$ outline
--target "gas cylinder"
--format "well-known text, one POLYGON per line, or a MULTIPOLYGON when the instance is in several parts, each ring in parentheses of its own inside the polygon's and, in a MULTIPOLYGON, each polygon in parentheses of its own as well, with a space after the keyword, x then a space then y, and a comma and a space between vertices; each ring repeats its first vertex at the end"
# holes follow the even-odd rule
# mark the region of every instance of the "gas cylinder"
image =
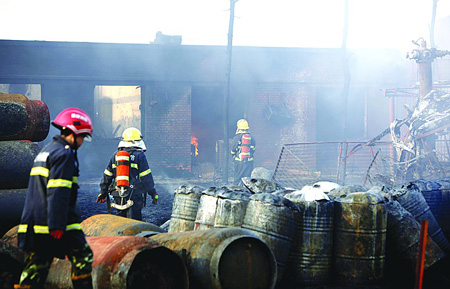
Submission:
POLYGON ((128 152, 124 150, 120 151, 118 151, 115 158, 116 164, 116 185, 119 189, 119 193, 122 192, 122 194, 128 189, 130 184, 129 181, 130 160, 130 156, 128 152))
POLYGON ((48 108, 46 104, 39 100, 30 100, 22 94, 10 94, 0 93, 0 140, 29 140, 35 142, 43 141, 48 135, 50 123, 50 117, 48 108))

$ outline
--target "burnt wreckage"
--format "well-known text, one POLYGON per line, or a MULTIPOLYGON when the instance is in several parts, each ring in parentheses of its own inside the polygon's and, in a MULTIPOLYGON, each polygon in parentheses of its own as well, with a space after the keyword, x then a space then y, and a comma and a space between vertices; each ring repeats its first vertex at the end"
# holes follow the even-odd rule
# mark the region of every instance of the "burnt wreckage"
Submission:
MULTIPOLYGON (((446 157, 437 153, 436 142, 437 136, 447 137, 450 124, 450 94, 442 91, 432 90, 425 96, 419 99, 415 107, 411 108, 405 105, 408 112, 407 116, 401 120, 395 119, 386 130, 371 140, 363 144, 359 144, 352 149, 349 154, 350 155, 365 146, 369 146, 386 135, 390 133, 392 140, 393 151, 389 157, 391 161, 381 158, 376 153, 368 171, 367 178, 371 183, 377 183, 389 186, 393 186, 414 180, 445 177, 448 173, 447 164, 450 160, 446 157), (384 166, 384 170, 379 169, 384 166)), ((444 142, 447 150, 450 149, 446 139, 444 142)))

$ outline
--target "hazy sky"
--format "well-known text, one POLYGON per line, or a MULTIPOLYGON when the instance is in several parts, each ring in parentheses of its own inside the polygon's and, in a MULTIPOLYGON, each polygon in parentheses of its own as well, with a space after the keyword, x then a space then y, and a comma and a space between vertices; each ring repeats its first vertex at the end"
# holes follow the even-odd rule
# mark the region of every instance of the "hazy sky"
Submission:
MULTIPOLYGON (((170 35, 182 35, 182 44, 187 45, 226 45, 229 20, 229 0, 84 0, 0 0, 2 27, 0 31, 0 39, 132 43, 148 43, 153 41, 157 31, 170 35)), ((233 44, 239 46, 299 47, 341 47, 344 13, 344 0, 239 0, 235 7, 235 20, 233 44)), ((433 0, 349 0, 349 30, 347 48, 395 48, 407 51, 411 49, 411 40, 423 37, 428 41, 433 0)), ((450 15, 450 0, 438 0, 437 20, 450 15)), ((438 47, 442 49, 450 49, 450 47, 438 47)))

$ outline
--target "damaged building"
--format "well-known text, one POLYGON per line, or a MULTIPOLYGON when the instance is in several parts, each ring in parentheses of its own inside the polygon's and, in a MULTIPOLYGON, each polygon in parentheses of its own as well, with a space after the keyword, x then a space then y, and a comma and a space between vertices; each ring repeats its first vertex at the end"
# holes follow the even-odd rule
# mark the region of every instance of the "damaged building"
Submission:
MULTIPOLYGON (((101 172, 122 131, 130 124, 140 128, 148 147, 148 157, 156 176, 195 172, 206 177, 222 161, 222 157, 225 80, 227 51, 224 47, 151 44, 113 44, 0 40, 0 79, 4 92, 33 95, 48 104, 51 118, 67 106, 79 107, 94 116, 94 140, 84 148, 82 163, 84 171, 95 174, 101 172), (197 153, 192 156, 193 137, 196 141, 197 153)), ((259 142, 254 165, 271 169, 275 167, 282 145, 288 143, 350 140, 365 141, 389 125, 389 114, 397 98, 385 97, 384 88, 413 87, 417 80, 417 69, 414 63, 406 59, 397 50, 360 50, 348 52, 344 63, 342 51, 338 49, 235 47, 233 52, 228 126, 230 135, 234 135, 235 123, 240 118, 246 117, 251 125, 251 131, 259 142), (346 77, 350 78, 351 84, 348 93, 343 90, 346 77), (349 68, 347 76, 344 67, 346 62, 349 68)), ((438 77, 445 79, 444 71, 449 67, 448 59, 440 59, 438 77)))

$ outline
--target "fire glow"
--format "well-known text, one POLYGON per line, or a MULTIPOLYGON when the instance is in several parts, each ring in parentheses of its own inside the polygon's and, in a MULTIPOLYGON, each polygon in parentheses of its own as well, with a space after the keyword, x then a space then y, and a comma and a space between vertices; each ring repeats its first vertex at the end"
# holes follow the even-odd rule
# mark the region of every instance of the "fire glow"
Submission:
POLYGON ((195 151, 193 150, 191 150, 191 155, 197 156, 199 154, 198 149, 198 138, 194 137, 196 136, 191 136, 191 146, 195 147, 195 151))

